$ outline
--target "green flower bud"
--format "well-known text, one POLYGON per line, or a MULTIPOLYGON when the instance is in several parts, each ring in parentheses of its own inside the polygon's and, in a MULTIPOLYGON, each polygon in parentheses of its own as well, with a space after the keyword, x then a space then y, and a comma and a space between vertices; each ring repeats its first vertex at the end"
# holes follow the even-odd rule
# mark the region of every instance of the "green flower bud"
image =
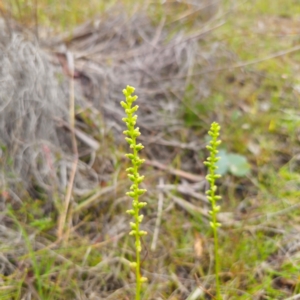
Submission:
POLYGON ((137 224, 132 222, 130 222, 130 225, 132 229, 136 229, 137 228, 137 224))
POLYGON ((139 231, 139 235, 142 236, 147 235, 147 232, 145 231, 139 231))
POLYGON ((130 264, 129 264, 131 268, 135 268, 134 269, 137 267, 137 263, 135 262, 130 262, 130 264))
POLYGON ((133 198, 134 197, 136 196, 136 193, 131 191, 132 192, 128 192, 125 194, 133 198))
POLYGON ((140 209, 146 206, 148 204, 145 202, 139 202, 138 205, 139 210, 140 209))
POLYGON ((130 138, 126 137, 125 139, 128 143, 129 144, 131 145, 133 142, 134 141, 130 138))

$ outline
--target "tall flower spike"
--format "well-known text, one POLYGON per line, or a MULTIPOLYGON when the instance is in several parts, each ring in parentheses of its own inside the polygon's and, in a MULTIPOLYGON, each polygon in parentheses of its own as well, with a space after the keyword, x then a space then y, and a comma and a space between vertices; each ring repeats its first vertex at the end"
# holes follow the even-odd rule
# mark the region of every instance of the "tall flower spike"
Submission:
POLYGON ((139 98, 136 96, 131 96, 136 89, 128 85, 123 91, 126 100, 121 102, 121 105, 124 109, 127 117, 121 119, 127 124, 127 130, 123 131, 126 140, 133 152, 125 155, 131 160, 132 167, 127 168, 128 177, 132 183, 130 190, 126 194, 132 198, 132 208, 126 212, 134 218, 134 222, 130 222, 131 230, 129 234, 135 237, 136 257, 136 261, 131 263, 131 266, 136 270, 136 300, 140 300, 141 288, 141 284, 147 280, 146 278, 141 276, 140 269, 141 237, 148 232, 140 230, 140 224, 144 216, 139 214, 139 210, 147 204, 139 201, 139 197, 147 191, 139 188, 139 184, 143 181, 144 177, 139 175, 139 167, 145 161, 138 156, 138 152, 145 147, 141 144, 137 144, 136 139, 140 134, 139 128, 135 127, 138 116, 133 114, 138 111, 138 106, 136 105, 132 107, 132 104, 139 98))
POLYGON ((219 277, 220 269, 220 262, 218 250, 219 249, 218 242, 218 229, 221 225, 217 220, 217 215, 220 209, 216 202, 222 198, 216 195, 217 187, 215 183, 216 180, 222 176, 215 172, 218 168, 216 164, 220 158, 217 157, 218 151, 217 149, 221 142, 218 138, 220 130, 221 129, 218 123, 215 122, 211 124, 211 127, 208 133, 211 137, 211 140, 209 144, 206 148, 210 151, 210 155, 204 163, 208 168, 208 174, 206 177, 210 187, 208 191, 206 191, 207 197, 211 204, 211 209, 209 212, 211 219, 210 225, 212 228, 214 236, 215 267, 216 289, 216 299, 221 300, 220 283, 219 277))

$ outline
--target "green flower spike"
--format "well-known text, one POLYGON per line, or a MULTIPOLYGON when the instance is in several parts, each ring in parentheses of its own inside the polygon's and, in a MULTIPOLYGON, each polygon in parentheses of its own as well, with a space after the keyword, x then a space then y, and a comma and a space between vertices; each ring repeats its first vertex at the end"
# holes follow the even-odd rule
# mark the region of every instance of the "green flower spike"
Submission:
POLYGON ((216 164, 220 158, 217 157, 218 151, 217 149, 221 142, 218 138, 220 129, 221 128, 218 123, 215 122, 211 124, 210 131, 207 133, 211 136, 211 140, 209 144, 206 148, 210 151, 210 155, 204 163, 208 168, 208 174, 206 178, 210 186, 210 190, 206 191, 207 197, 211 204, 211 211, 209 212, 211 219, 210 226, 212 227, 214 236, 215 267, 216 289, 216 299, 221 300, 220 283, 219 277, 220 269, 220 261, 218 251, 219 247, 218 242, 218 227, 222 226, 217 221, 217 215, 220 210, 220 206, 215 203, 222 198, 216 195, 217 187, 215 183, 216 179, 220 178, 222 176, 216 173, 217 168, 216 164))
POLYGON ((131 262, 131 267, 135 268, 136 272, 136 300, 140 300, 141 290, 141 284, 147 280, 146 278, 141 276, 140 269, 141 237, 147 234, 147 232, 140 230, 140 224, 143 219, 143 215, 139 215, 139 210, 147 204, 139 201, 139 196, 143 195, 146 191, 145 189, 140 189, 139 184, 143 181, 144 177, 139 175, 139 168, 144 161, 145 160, 139 158, 138 152, 145 147, 141 144, 137 144, 136 139, 140 134, 139 128, 135 127, 138 116, 133 114, 138 111, 138 106, 136 105, 132 107, 133 102, 137 100, 138 96, 131 96, 136 89, 128 85, 123 91, 126 100, 121 102, 121 105, 124 109, 127 117, 121 119, 127 124, 127 130, 123 131, 126 140, 133 152, 125 155, 131 160, 132 166, 127 169, 128 177, 132 182, 130 189, 126 194, 132 198, 132 208, 126 212, 134 218, 134 222, 130 222, 131 230, 129 234, 135 236, 136 258, 136 262, 131 262))

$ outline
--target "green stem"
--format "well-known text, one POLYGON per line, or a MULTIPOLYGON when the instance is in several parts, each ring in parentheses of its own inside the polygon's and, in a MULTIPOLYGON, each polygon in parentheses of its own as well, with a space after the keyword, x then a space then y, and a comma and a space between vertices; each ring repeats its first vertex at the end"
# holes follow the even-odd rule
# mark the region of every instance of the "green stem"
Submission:
MULTIPOLYGON (((214 246, 215 266, 215 271, 216 291, 216 299, 221 299, 220 286, 219 271, 220 273, 220 263, 218 249, 219 249, 218 238, 218 233, 217 226, 213 226, 212 229, 213 229, 214 241, 214 246)), ((217 224, 217 213, 215 209, 216 205, 215 198, 215 194, 214 189, 211 189, 212 205, 212 209, 211 213, 212 221, 213 224, 217 224)), ((213 169, 211 171, 211 178, 215 178, 214 177, 215 173, 213 169)), ((211 186, 214 187, 215 185, 215 180, 213 179, 211 181, 211 186)))
POLYGON ((216 298, 219 300, 221 300, 220 285, 219 273, 220 271, 220 263, 218 251, 219 247, 218 242, 218 237, 217 230, 215 227, 214 232, 214 244, 215 252, 214 250, 215 256, 215 270, 216 292, 216 298))
MULTIPOLYGON (((140 253, 139 249, 136 248, 136 295, 135 299, 138 300, 140 300, 141 288, 141 282, 140 265, 140 253)), ((136 242, 139 242, 140 240, 140 238, 138 234, 136 234, 136 242)), ((137 230, 139 230, 139 226, 138 225, 137 230)))
MULTIPOLYGON (((137 246, 136 249, 136 295, 135 300, 140 300, 141 288, 141 282, 140 263, 140 250, 137 246)), ((136 234, 135 235, 136 244, 140 244, 139 225, 139 219, 138 221, 139 215, 139 211, 137 208, 135 212, 136 234)), ((136 140, 137 139, 133 138, 133 144, 132 142, 133 148, 133 153, 135 157, 139 157, 135 147, 136 146, 136 140)), ((139 202, 139 197, 137 196, 136 195, 133 201, 138 204, 139 202)), ((138 173, 138 169, 137 165, 134 165, 134 173, 138 173)), ((137 189, 138 187, 138 182, 136 181, 135 180, 134 184, 137 189)))

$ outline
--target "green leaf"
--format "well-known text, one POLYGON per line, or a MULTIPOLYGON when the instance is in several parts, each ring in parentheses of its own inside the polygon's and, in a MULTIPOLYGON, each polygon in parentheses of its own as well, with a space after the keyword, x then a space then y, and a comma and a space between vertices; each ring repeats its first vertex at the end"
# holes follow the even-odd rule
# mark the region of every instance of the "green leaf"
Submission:
POLYGON ((226 174, 229 170, 229 165, 227 156, 229 155, 227 154, 226 150, 221 149, 223 150, 219 150, 218 156, 220 157, 219 161, 216 164, 216 166, 219 168, 215 171, 219 174, 222 175, 226 174))
POLYGON ((229 171, 234 175, 240 177, 247 175, 250 171, 250 166, 248 162, 247 161, 246 157, 243 156, 238 154, 228 154, 227 157, 229 165, 229 171))
POLYGON ((250 166, 245 156, 239 154, 229 153, 228 154, 226 150, 223 149, 219 151, 218 155, 221 159, 215 164, 219 167, 216 171, 217 174, 223 175, 229 172, 233 175, 240 177, 242 177, 246 175, 250 172, 250 166))

